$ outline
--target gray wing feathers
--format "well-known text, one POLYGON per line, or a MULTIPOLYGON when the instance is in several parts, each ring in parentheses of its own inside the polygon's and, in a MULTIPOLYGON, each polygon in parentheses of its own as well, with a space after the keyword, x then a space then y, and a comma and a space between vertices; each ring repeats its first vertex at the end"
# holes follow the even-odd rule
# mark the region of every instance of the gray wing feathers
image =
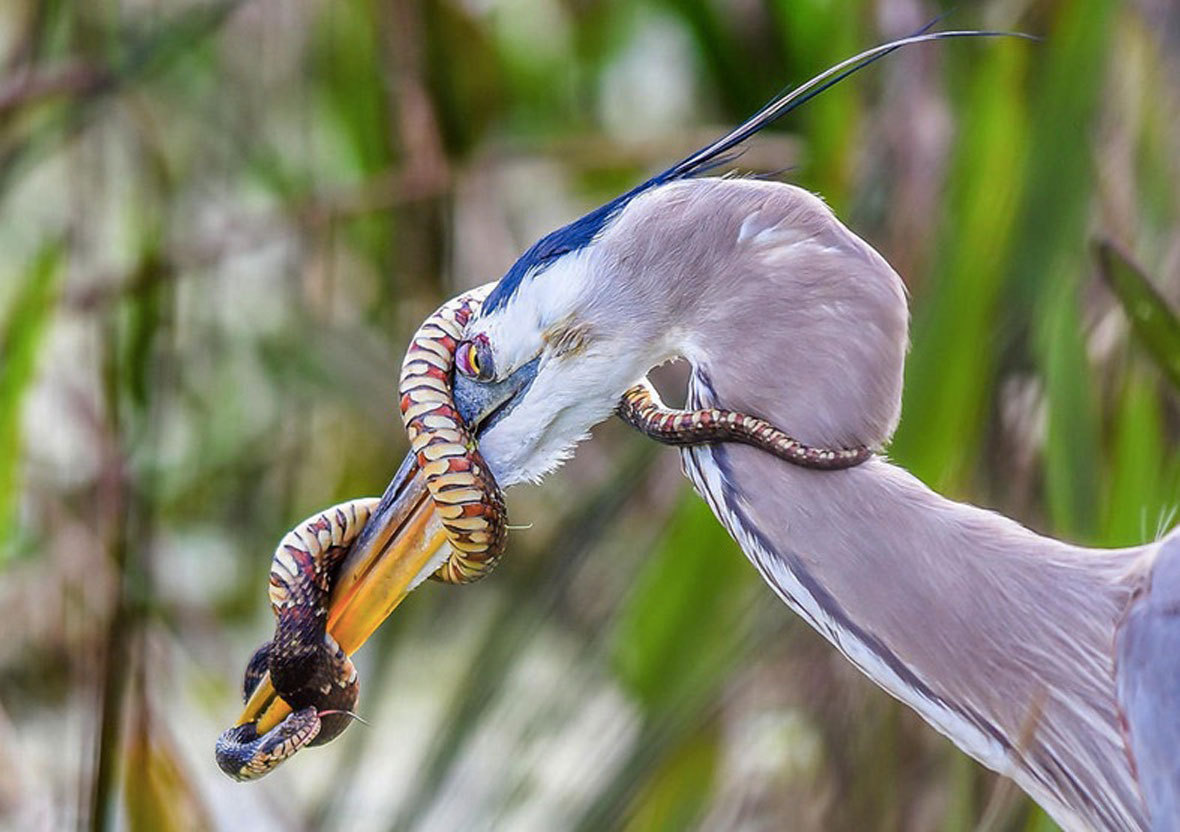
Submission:
POLYGON ((1119 631, 1117 645, 1119 695, 1141 788, 1150 813, 1154 832, 1177 832, 1180 828, 1180 535, 1175 534, 1162 543, 1142 592, 1133 602, 1119 631))

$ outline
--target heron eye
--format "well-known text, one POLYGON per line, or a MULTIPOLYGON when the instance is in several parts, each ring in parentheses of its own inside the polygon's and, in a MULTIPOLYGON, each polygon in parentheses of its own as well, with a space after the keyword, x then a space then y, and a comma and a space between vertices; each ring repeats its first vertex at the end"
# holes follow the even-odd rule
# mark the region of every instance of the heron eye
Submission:
POLYGON ((494 376, 494 363, 489 344, 485 335, 479 334, 474 339, 460 345, 456 355, 456 362, 458 370, 464 375, 482 381, 491 380, 494 376))

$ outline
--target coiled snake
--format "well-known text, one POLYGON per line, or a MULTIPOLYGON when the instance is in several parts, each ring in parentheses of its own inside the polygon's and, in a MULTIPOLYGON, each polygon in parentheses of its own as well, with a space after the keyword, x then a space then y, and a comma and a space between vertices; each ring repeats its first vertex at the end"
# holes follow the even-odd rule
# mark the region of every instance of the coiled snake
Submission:
MULTIPOLYGON (((337 505, 306 520, 285 536, 272 558, 269 595, 276 622, 275 637, 258 649, 249 661, 242 687, 247 700, 268 670, 278 695, 290 705, 293 712, 274 728, 259 736, 254 723, 239 724, 223 733, 215 746, 218 764, 231 778, 247 780, 263 776, 304 746, 322 744, 339 735, 351 721, 359 690, 355 666, 326 630, 328 598, 341 563, 378 502, 376 498, 362 498, 337 505)), ((471 583, 485 576, 495 567, 506 546, 507 519, 503 495, 454 404, 451 389, 456 353, 468 325, 490 288, 490 284, 448 301, 424 322, 414 336, 404 360, 399 387, 399 405, 416 461, 446 533, 450 553, 432 577, 447 583, 471 583)), ((872 457, 869 448, 829 449, 805 445, 758 417, 712 408, 689 411, 666 408, 645 379, 623 393, 616 414, 639 431, 663 443, 682 446, 724 441, 749 444, 802 467, 829 470, 853 467, 872 457)))

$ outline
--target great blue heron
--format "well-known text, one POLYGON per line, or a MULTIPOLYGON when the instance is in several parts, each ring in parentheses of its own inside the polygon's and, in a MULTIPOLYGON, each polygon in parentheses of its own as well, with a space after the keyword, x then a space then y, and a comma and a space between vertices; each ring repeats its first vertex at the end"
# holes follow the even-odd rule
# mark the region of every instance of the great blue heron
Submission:
MULTIPOLYGON (((1003 516, 944 498, 880 455, 847 470, 818 473, 739 444, 705 444, 682 449, 683 470, 776 593, 868 676, 985 766, 1012 778, 1067 829, 1180 829, 1180 534, 1130 549, 1092 550, 1041 536, 1003 516)), ((770 181, 700 177, 732 148, 831 81, 913 38, 869 51, 771 104, 734 131, 653 179, 539 241, 498 282, 463 335, 474 357, 454 379, 454 398, 470 424, 479 426, 479 449, 502 486, 541 478, 570 455, 592 426, 612 415, 623 392, 661 363, 680 357, 691 365, 688 404, 754 413, 809 445, 883 449, 899 420, 908 317, 904 284, 885 260, 839 221, 819 198, 795 186, 770 181)), ((333 603, 330 630, 350 654, 397 602, 448 556, 425 492, 409 460, 394 479, 351 554, 333 603)), ((246 712, 256 718, 274 699, 262 686, 246 712)))

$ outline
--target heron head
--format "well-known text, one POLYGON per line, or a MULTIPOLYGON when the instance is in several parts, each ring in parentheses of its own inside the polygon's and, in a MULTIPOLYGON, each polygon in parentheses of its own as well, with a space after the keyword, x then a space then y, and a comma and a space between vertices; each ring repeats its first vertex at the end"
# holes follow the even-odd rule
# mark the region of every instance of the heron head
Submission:
POLYGON ((750 180, 700 179, 656 187, 621 204, 578 249, 569 244, 572 225, 537 243, 492 290, 458 350, 454 394, 460 413, 477 429, 482 453, 502 485, 540 478, 567 457, 594 424, 610 416, 623 392, 655 366, 673 358, 685 358, 708 384, 712 400, 720 406, 760 416, 809 445, 880 447, 887 442, 899 418, 909 313, 902 281, 882 257, 840 223, 820 199, 794 186, 750 180))
POLYGON ((595 296, 610 289, 599 250, 590 242, 577 249, 563 245, 560 231, 546 240, 551 248, 557 239, 558 251, 548 251, 545 240, 522 258, 489 296, 480 315, 472 321, 457 354, 453 397, 463 418, 478 431, 481 452, 502 486, 541 478, 568 457, 574 447, 594 425, 610 416, 621 392, 660 359, 650 348, 636 347, 651 339, 627 338, 623 328, 603 319, 595 296))

